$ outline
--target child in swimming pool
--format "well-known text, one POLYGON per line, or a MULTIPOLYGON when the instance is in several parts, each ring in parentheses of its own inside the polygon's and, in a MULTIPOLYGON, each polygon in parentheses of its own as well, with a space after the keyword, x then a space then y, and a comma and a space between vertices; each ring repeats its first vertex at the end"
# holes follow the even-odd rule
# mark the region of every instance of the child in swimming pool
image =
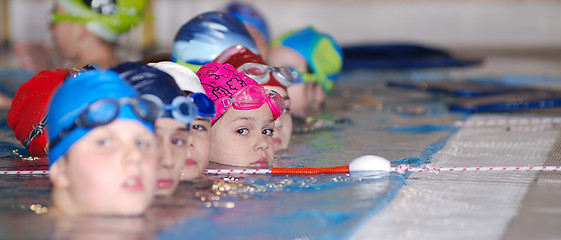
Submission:
POLYGON ((68 69, 57 69, 56 71, 44 70, 34 76, 21 86, 15 96, 7 115, 7 122, 16 137, 30 154, 35 157, 46 157, 48 152, 47 144, 48 138, 45 130, 46 124, 46 115, 48 107, 48 101, 56 89, 65 79, 68 69))
POLYGON ((88 214, 93 215, 138 215, 144 213, 153 199, 156 185, 157 150, 153 127, 153 123, 159 112, 159 108, 152 102, 139 98, 139 94, 113 71, 96 71, 83 72, 74 78, 69 78, 58 88, 51 101, 47 117, 49 144, 49 175, 52 185, 51 195, 54 212, 70 215, 88 214))
POLYGON ((244 46, 238 45, 229 48, 219 55, 215 61, 223 64, 226 63, 230 64, 238 70, 254 80, 267 89, 276 91, 282 96, 285 106, 285 110, 275 122, 274 136, 273 136, 275 151, 278 151, 287 149, 291 138, 293 125, 291 112, 289 111, 290 105, 290 99, 288 95, 287 89, 294 81, 294 75, 291 69, 287 67, 274 67, 267 65, 263 59, 258 55, 252 52, 244 46))
POLYGON ((233 15, 225 12, 212 11, 199 14, 180 27, 175 37, 170 57, 171 61, 176 62, 185 66, 196 72, 203 65, 212 61, 222 52, 226 49, 235 45, 242 45, 257 53, 258 51, 256 44, 244 24, 237 18, 233 15))
POLYGON ((233 1, 228 3, 223 11, 229 13, 230 13, 240 20, 246 27, 250 35, 254 40, 258 50, 261 57, 267 58, 268 48, 269 50, 270 36, 269 31, 266 20, 263 15, 259 13, 252 3, 237 1, 233 1))
POLYGON ((210 99, 203 94, 193 95, 189 97, 185 96, 172 77, 166 73, 156 68, 140 63, 134 63, 128 62, 111 68, 120 73, 121 77, 131 84, 134 88, 140 92, 142 98, 149 99, 157 103, 163 109, 162 113, 156 120, 155 124, 156 134, 161 154, 158 171, 157 188, 156 195, 169 195, 173 194, 179 183, 183 172, 188 171, 188 175, 192 172, 200 172, 201 167, 206 169, 207 162, 201 162, 185 163, 188 159, 188 146, 192 143, 192 138, 190 134, 189 127, 195 116, 202 114, 212 114, 214 111, 214 105, 210 99))
POLYGON ((87 65, 81 68, 67 69, 58 69, 54 71, 44 70, 35 75, 18 89, 7 115, 7 122, 16 137, 30 154, 34 157, 46 157, 48 153, 48 146, 47 148, 48 138, 46 132, 46 118, 49 100, 65 78, 79 73, 83 71, 92 70, 93 66, 87 65))
MULTIPOLYGON (((213 115, 214 117, 214 102, 209 102, 213 106, 202 107, 200 108, 211 109, 213 113, 205 112, 201 112, 191 121, 190 136, 192 140, 187 148, 187 159, 183 168, 181 178, 183 180, 193 180, 202 177, 209 163, 210 149, 210 131, 211 127, 210 120, 213 115)), ((204 94, 206 97, 206 94, 201 84, 200 80, 194 72, 188 68, 180 64, 168 61, 162 61, 164 62, 150 63, 147 65, 155 67, 171 75, 175 80, 180 89, 188 96, 204 94)), ((207 103, 207 101, 200 101, 203 105, 207 103)))
POLYGON ((342 68, 343 62, 342 50, 335 40, 330 36, 324 33, 318 31, 311 27, 307 27, 299 30, 289 32, 285 34, 273 41, 266 62, 274 66, 285 66, 295 68, 299 76, 294 83, 288 89, 288 94, 291 99, 291 110, 293 115, 302 118, 319 114, 322 112, 326 101, 326 94, 332 90, 335 81, 342 68))
POLYGON ((148 0, 124 1, 126 0, 110 1, 72 0, 56 0, 50 15, 49 27, 57 48, 57 52, 63 61, 59 62, 52 58, 54 52, 41 45, 29 43, 19 43, 13 48, 23 68, 35 73, 40 70, 61 67, 80 67, 87 64, 93 64, 105 69, 110 67, 120 62, 117 52, 119 36, 129 31, 143 20, 143 13, 148 3, 148 0))
POLYGON ((284 109, 284 102, 279 93, 265 89, 252 79, 239 72, 231 65, 212 62, 204 65, 197 73, 208 96, 214 101, 216 108, 216 116, 211 119, 211 142, 210 161, 215 163, 236 166, 266 167, 272 164, 274 156, 273 136, 274 128, 274 120, 280 116, 284 109))

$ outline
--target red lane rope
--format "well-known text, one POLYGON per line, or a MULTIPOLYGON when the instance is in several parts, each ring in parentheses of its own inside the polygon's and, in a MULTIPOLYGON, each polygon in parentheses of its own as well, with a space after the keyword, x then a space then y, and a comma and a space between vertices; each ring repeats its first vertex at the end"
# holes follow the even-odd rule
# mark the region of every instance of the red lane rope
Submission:
POLYGON ((271 170, 271 174, 274 175, 290 175, 311 174, 315 174, 336 173, 349 173, 349 166, 338 166, 334 167, 314 168, 303 167, 293 168, 272 168, 271 170))

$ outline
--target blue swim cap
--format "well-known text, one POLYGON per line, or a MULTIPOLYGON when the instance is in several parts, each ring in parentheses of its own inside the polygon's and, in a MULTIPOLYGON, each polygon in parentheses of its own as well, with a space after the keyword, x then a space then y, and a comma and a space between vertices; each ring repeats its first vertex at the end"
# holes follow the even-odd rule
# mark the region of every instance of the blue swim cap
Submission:
POLYGON ((270 36, 268 28, 265 20, 262 15, 257 12, 250 4, 242 2, 237 2, 235 1, 228 4, 225 11, 232 14, 245 24, 251 25, 260 31, 267 41, 270 41, 270 36))
POLYGON ((228 13, 214 11, 201 14, 195 17, 183 25, 177 33, 172 47, 171 60, 184 65, 196 72, 203 65, 212 61, 225 50, 230 47, 236 45, 241 45, 258 54, 257 46, 244 24, 233 15, 228 13))
MULTIPOLYGON (((118 99, 126 97, 135 97, 139 94, 115 72, 102 70, 91 70, 82 73, 73 78, 67 79, 55 93, 51 101, 48 113, 47 124, 49 141, 51 142, 65 131, 72 127, 81 113, 85 111, 90 104, 98 100, 109 98, 118 99)), ((49 157, 51 165, 67 152, 72 145, 93 129, 78 126, 64 136, 56 145, 49 147, 49 157)), ((134 112, 130 105, 126 104, 121 106, 117 119, 132 119, 140 122, 153 132, 154 128, 153 123, 141 120, 134 112)))
POLYGON ((305 28, 289 32, 274 40, 271 44, 273 46, 284 46, 293 49, 302 55, 306 60, 314 75, 309 77, 304 76, 304 81, 309 82, 320 82, 326 92, 330 92, 332 90, 334 83, 342 69, 343 63, 343 53, 341 48, 335 40, 330 35, 319 32, 312 27, 305 27, 305 28))
MULTIPOLYGON (((110 69, 120 74, 120 76, 142 95, 147 94, 153 95, 159 98, 164 105, 171 105, 174 99, 178 96, 184 96, 184 92, 179 87, 173 77, 166 73, 154 67, 149 66, 146 64, 138 62, 126 62, 115 66, 110 69)), ((174 118, 174 119, 187 125, 191 123, 185 119, 175 118, 170 110, 164 110, 162 115, 159 116, 162 117, 174 118)))

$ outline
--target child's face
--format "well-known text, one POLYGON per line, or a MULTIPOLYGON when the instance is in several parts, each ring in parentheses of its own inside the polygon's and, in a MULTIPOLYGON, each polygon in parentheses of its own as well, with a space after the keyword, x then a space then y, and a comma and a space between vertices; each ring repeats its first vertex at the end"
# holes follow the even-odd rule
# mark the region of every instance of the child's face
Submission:
POLYGON ((153 199, 155 191, 157 155, 156 141, 153 132, 136 120, 118 119, 109 124, 95 128, 71 146, 65 155, 55 162, 50 169, 57 168, 56 173, 50 175, 53 186, 53 191, 58 193, 53 195, 53 201, 56 207, 62 211, 71 214, 131 215, 143 214, 153 199))
POLYGON ((293 115, 300 117, 304 117, 316 115, 320 114, 324 106, 326 99, 326 94, 322 87, 319 83, 304 82, 289 86, 287 90, 291 100, 291 111, 293 115))
POLYGON ((279 93, 283 97, 285 105, 285 112, 281 114, 281 115, 275 122, 274 134, 273 136, 275 151, 287 149, 290 142, 293 127, 293 123, 291 113, 289 109, 291 108, 291 101, 286 90, 280 87, 272 86, 263 86, 267 89, 273 90, 279 93))
POLYGON ((190 141, 189 130, 188 126, 172 118, 166 118, 158 118, 155 123, 156 133, 161 155, 157 175, 157 195, 172 195, 180 181, 181 171, 187 159, 187 147, 190 141))
MULTIPOLYGON (((294 84, 288 87, 288 94, 291 100, 291 111, 294 116, 303 117, 319 114, 321 111, 326 100, 326 94, 320 83, 312 83, 305 82, 294 84)), ((271 48, 267 61, 271 66, 284 66, 291 67, 301 72, 308 73, 308 64, 305 58, 296 51, 290 48, 282 46, 279 46, 271 48)))
MULTIPOLYGON (((58 48, 63 58, 67 59, 71 59, 75 58, 78 54, 78 50, 79 40, 82 28, 81 24, 68 21, 60 22, 51 25, 50 29, 53 37, 58 48)), ((53 10, 59 13, 67 13, 57 5, 53 10)))
POLYGON ((298 52, 291 48, 283 46, 276 46, 270 48, 269 53, 265 61, 272 66, 279 66, 292 67, 298 70, 303 72, 307 72, 308 64, 305 58, 298 52))
POLYGON ((183 171, 182 180, 190 180, 195 179, 201 177, 204 173, 207 167, 209 162, 210 146, 210 128, 211 130, 210 118, 197 117, 191 122, 191 126, 190 135, 192 140, 187 149, 187 159, 184 164, 183 171))
POLYGON ((273 135, 274 123, 271 111, 266 103, 259 108, 250 110, 239 110, 231 108, 219 119, 214 124, 211 129, 211 142, 210 161, 217 163, 235 166, 267 167, 272 163, 274 156, 273 135))

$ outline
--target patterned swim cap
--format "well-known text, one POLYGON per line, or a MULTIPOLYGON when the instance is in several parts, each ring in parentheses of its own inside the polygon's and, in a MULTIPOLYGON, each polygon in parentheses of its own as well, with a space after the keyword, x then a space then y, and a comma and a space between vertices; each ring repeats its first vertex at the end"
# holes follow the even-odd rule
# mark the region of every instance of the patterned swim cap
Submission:
POLYGON ((65 21, 84 23, 87 29, 108 42, 116 42, 120 35, 130 30, 134 26, 140 23, 143 18, 143 13, 148 1, 146 0, 108 0, 104 1, 86 0, 57 0, 58 5, 68 13, 61 13, 53 12, 51 21, 54 23, 65 21))
POLYGON ((229 13, 215 11, 201 14, 195 17, 183 25, 177 33, 172 47, 171 60, 186 66, 196 72, 203 65, 212 61, 221 53, 228 48, 235 45, 241 45, 246 47, 257 54, 258 52, 256 44, 244 24, 233 15, 229 13))
POLYGON ((302 29, 289 32, 281 36, 272 42, 271 46, 284 46, 293 49, 302 55, 306 60, 314 75, 304 75, 304 81, 309 82, 320 82, 326 92, 330 92, 333 87, 333 83, 337 78, 343 66, 343 56, 342 49, 332 37, 324 33, 319 32, 310 26, 302 29))
POLYGON ((204 89, 209 98, 215 103, 216 111, 216 115, 210 119, 212 124, 232 107, 243 110, 256 109, 267 103, 274 119, 277 119, 284 110, 284 102, 278 93, 274 92, 270 93, 256 82, 242 73, 238 72, 235 68, 228 64, 222 64, 215 62, 211 62, 201 67, 197 74, 201 80, 204 89))

